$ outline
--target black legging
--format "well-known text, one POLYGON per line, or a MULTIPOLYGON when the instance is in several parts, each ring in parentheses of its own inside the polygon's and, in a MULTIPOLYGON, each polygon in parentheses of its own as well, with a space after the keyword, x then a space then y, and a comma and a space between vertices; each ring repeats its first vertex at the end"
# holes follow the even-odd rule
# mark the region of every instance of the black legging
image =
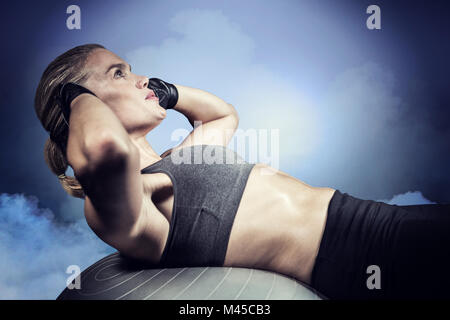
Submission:
POLYGON ((450 299, 450 204, 439 204, 398 206, 370 200, 362 200, 336 190, 329 205, 327 221, 312 276, 312 286, 327 297, 333 299, 450 299), (380 289, 368 289, 367 281, 374 273, 374 269, 367 268, 374 265, 379 268, 380 289))

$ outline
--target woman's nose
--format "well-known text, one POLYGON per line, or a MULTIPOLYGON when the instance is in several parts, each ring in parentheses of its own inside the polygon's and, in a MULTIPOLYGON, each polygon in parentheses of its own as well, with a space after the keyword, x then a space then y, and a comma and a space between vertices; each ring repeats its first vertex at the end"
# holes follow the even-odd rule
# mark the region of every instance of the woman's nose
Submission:
POLYGON ((147 77, 141 77, 141 79, 139 79, 138 84, 140 88, 144 88, 148 86, 149 80, 149 78, 147 77))

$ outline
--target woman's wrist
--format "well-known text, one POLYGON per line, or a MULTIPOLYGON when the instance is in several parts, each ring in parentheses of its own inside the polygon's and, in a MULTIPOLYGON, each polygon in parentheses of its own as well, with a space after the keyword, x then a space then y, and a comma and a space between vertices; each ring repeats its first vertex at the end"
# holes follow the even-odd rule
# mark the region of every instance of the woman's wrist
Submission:
POLYGON ((178 91, 175 85, 172 84, 157 78, 149 78, 148 88, 152 90, 158 98, 160 106, 167 110, 168 109, 173 109, 178 101, 178 91))
POLYGON ((86 93, 93 96, 97 96, 93 92, 86 88, 82 86, 72 82, 64 83, 59 89, 58 96, 59 97, 60 107, 67 125, 69 124, 69 120, 71 113, 71 109, 72 103, 75 99, 81 95, 86 93))

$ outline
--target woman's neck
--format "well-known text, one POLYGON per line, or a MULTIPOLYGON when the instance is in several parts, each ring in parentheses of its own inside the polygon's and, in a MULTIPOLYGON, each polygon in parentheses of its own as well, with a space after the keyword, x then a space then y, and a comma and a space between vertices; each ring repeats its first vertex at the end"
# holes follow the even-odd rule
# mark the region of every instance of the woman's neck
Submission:
POLYGON ((140 154, 140 170, 162 159, 158 153, 153 150, 153 149, 144 136, 136 138, 131 138, 131 140, 135 145, 138 149, 140 154))

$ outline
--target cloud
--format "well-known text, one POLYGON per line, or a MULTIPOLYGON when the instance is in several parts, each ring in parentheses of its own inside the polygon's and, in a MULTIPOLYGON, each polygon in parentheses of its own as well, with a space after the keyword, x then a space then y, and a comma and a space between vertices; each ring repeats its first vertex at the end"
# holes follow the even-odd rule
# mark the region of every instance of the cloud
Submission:
POLYGON ((66 286, 66 280, 69 275, 65 273, 68 265, 78 265, 82 270, 115 250, 104 243, 90 230, 84 219, 80 219, 75 222, 65 225, 56 225, 54 221, 54 215, 50 210, 38 207, 38 201, 36 197, 22 194, 10 194, 2 193, 0 197, 0 299, 55 299, 66 286))
POLYGON ((431 204, 436 204, 436 203, 429 200, 424 197, 420 191, 409 191, 403 194, 394 195, 392 199, 390 200, 377 200, 379 201, 394 205, 410 205, 431 204))
POLYGON ((367 62, 361 65, 350 68, 336 75, 332 81, 323 91, 323 96, 318 102, 318 112, 321 123, 318 130, 319 142, 316 149, 311 152, 302 164, 299 174, 314 185, 326 185, 341 189, 353 195, 365 198, 379 198, 406 192, 406 190, 417 189, 426 190, 429 195, 432 183, 424 184, 438 174, 439 180, 443 180, 448 169, 442 157, 433 156, 439 147, 434 141, 440 141, 440 138, 430 125, 420 119, 427 113, 414 111, 417 105, 412 99, 401 95, 399 88, 401 87, 392 71, 382 65, 372 62, 367 62))
MULTIPOLYGON (((145 74, 151 77, 159 77, 170 82, 202 89, 218 96, 235 107, 240 115, 240 128, 246 133, 252 130, 256 132, 265 131, 269 138, 272 131, 278 129, 280 134, 280 154, 285 158, 304 156, 314 147, 318 121, 313 105, 292 81, 273 71, 267 65, 255 63, 256 45, 253 39, 237 24, 232 21, 219 10, 188 9, 177 13, 169 20, 169 29, 174 33, 173 37, 166 38, 160 45, 149 45, 130 51, 126 55, 126 60, 132 64, 137 73, 145 74)), ((167 118, 170 123, 170 128, 164 123, 157 129, 158 135, 151 131, 147 138, 156 149, 163 150, 161 135, 170 137, 171 131, 181 127, 191 129, 181 114, 170 112, 167 118)), ((258 143, 267 143, 270 147, 270 141, 258 141, 258 143)), ((258 162, 268 162, 258 156, 258 162)), ((242 156, 248 160, 248 154, 242 156)), ((229 148, 233 148, 233 141, 229 148)))
POLYGON ((377 184, 383 187, 386 174, 390 174, 394 171, 391 165, 395 162, 396 152, 400 151, 396 146, 399 133, 395 126, 401 117, 404 104, 400 97, 395 93, 395 77, 390 71, 375 63, 368 62, 360 66, 350 68, 338 74, 323 92, 323 96, 319 103, 318 110, 320 114, 321 123, 319 131, 320 141, 316 153, 312 155, 317 170, 325 170, 327 177, 335 180, 339 179, 339 184, 346 186, 350 184, 357 185, 357 189, 365 189, 360 187, 360 183, 364 183, 370 188, 364 180, 369 180, 373 185, 377 184))
MULTIPOLYGON (((144 46, 128 52, 125 57, 138 73, 161 78, 170 82, 206 90, 234 105, 240 116, 239 130, 229 146, 233 150, 239 134, 266 132, 268 138, 257 138, 258 150, 264 142, 270 150, 270 158, 240 154, 248 161, 263 162, 287 172, 313 186, 331 186, 360 197, 380 198, 414 189, 426 189, 428 195, 432 184, 425 185, 424 175, 429 175, 437 165, 443 172, 448 170, 430 151, 430 143, 436 135, 414 110, 417 106, 401 93, 396 75, 384 65, 370 61, 344 69, 334 75, 329 82, 309 84, 307 93, 302 82, 277 72, 271 65, 257 62, 256 53, 261 49, 245 30, 218 10, 189 9, 176 13, 169 21, 168 26, 172 34, 159 44, 144 46), (279 129, 279 152, 271 148, 270 134, 279 129)), ((147 138, 155 149, 162 152, 182 141, 169 142, 172 134, 176 129, 185 128, 187 133, 192 129, 183 115, 177 112, 169 111, 167 118, 157 129, 150 132, 147 138)), ((440 174, 434 171, 433 176, 440 174)))
MULTIPOLYGON (((258 53, 269 44, 257 42, 245 25, 237 24, 218 10, 189 9, 177 12, 168 22, 169 29, 172 33, 159 44, 149 45, 128 52, 125 57, 139 73, 162 78, 170 82, 202 89, 214 94, 235 106, 239 113, 241 134, 264 131, 268 138, 274 130, 279 130, 279 150, 270 150, 270 157, 249 157, 249 153, 241 154, 247 161, 263 162, 287 172, 312 186, 330 186, 363 198, 384 198, 411 190, 422 190, 423 194, 439 202, 448 202, 449 165, 450 155, 447 151, 450 131, 442 131, 444 120, 440 120, 440 127, 433 124, 433 104, 429 91, 421 78, 404 79, 381 60, 362 62, 358 59, 330 67, 318 59, 305 59, 302 48, 309 44, 298 38, 298 51, 292 53, 285 63, 297 62, 290 73, 282 73, 276 63, 260 60, 258 53), (317 77, 308 67, 308 63, 315 66, 314 71, 327 76, 317 77)), ((171 135, 176 129, 183 128, 187 133, 192 129, 183 115, 170 110, 166 119, 157 129, 150 132, 147 138, 156 151, 166 151, 171 135)), ((258 138, 258 150, 262 144, 272 145, 271 139, 258 138)), ((239 152, 234 146, 239 136, 235 135, 229 147, 239 152)), ((283 39, 274 44, 283 48, 283 39)), ((179 143, 179 140, 170 142, 170 148, 179 143)), ((316 50, 329 50, 325 45, 316 50)))

